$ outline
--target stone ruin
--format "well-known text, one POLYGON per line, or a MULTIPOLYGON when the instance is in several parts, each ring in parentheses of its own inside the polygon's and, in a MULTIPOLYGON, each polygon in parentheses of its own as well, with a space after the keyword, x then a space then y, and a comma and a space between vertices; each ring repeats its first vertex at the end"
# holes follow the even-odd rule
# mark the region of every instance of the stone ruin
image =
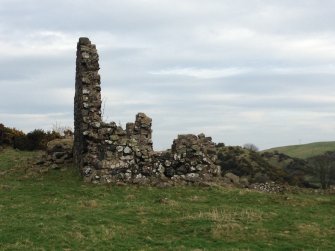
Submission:
POLYGON ((217 158, 217 150, 211 138, 204 135, 179 135, 173 142, 171 149, 160 152, 153 151, 152 132, 152 119, 143 113, 137 113, 134 123, 127 123, 125 130, 114 122, 105 123, 101 117, 101 93, 99 69, 99 58, 96 47, 88 38, 80 38, 77 47, 75 96, 74 101, 74 143, 73 154, 75 163, 86 181, 96 183, 124 182, 129 183, 151 183, 175 181, 190 182, 210 181, 220 177, 220 167, 216 164, 217 158))
POLYGON ((73 163, 73 139, 71 136, 67 136, 69 137, 58 138, 48 142, 47 145, 46 150, 35 163, 35 165, 38 165, 43 166, 46 168, 56 169, 60 169, 65 165, 69 165, 73 163))

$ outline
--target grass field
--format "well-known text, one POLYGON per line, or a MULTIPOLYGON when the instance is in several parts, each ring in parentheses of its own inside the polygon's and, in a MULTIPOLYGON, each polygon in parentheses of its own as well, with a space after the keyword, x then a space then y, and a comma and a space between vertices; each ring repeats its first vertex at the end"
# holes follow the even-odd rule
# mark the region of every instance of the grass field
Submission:
POLYGON ((278 147, 265 150, 263 152, 267 151, 269 152, 274 151, 278 151, 279 153, 283 153, 289 156, 298 158, 307 159, 307 158, 315 156, 320 155, 328 151, 335 151, 335 141, 331 141, 329 142, 319 142, 307 144, 278 147))
POLYGON ((129 186, 123 187, 86 184, 81 181, 76 171, 70 167, 63 170, 55 170, 44 173, 31 171, 27 158, 34 157, 35 153, 19 152, 7 149, 0 154, 0 250, 335 250, 335 196, 305 193, 293 194, 266 194, 248 190, 230 189, 219 187, 184 187, 160 188, 129 186))

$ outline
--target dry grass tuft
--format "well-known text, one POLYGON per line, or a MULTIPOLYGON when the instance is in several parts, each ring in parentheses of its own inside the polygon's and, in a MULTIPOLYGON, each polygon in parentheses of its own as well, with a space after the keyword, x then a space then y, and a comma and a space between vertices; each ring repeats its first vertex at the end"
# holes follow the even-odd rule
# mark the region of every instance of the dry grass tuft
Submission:
POLYGON ((115 236, 116 232, 117 232, 122 229, 112 225, 107 225, 109 226, 103 225, 99 225, 94 228, 84 229, 80 227, 75 230, 75 231, 68 233, 68 236, 78 241, 85 241, 90 240, 95 242, 104 241, 111 241, 115 236))
POLYGON ((99 239, 99 235, 98 238, 99 241, 101 237, 102 240, 110 240, 114 238, 115 234, 115 232, 116 228, 114 226, 110 226, 108 227, 104 225, 100 226, 101 235, 99 239))
POLYGON ((166 198, 162 198, 157 201, 161 204, 167 205, 172 207, 176 207, 180 205, 179 204, 177 201, 166 198))
POLYGON ((11 187, 8 185, 1 185, 0 183, 0 192, 2 190, 7 191, 11 190, 11 187))
POLYGON ((145 208, 143 205, 138 205, 136 209, 138 209, 136 211, 137 215, 145 215, 147 212, 146 206, 145 208))
POLYGON ((206 197, 202 196, 199 196, 195 195, 190 197, 186 200, 193 202, 201 202, 206 200, 206 197))
POLYGON ((234 210, 235 209, 230 210, 224 209, 220 210, 216 208, 215 208, 210 211, 204 212, 199 212, 198 214, 185 216, 184 218, 187 219, 206 219, 217 222, 224 222, 229 223, 237 221, 249 222, 253 222, 260 221, 264 219, 264 214, 260 211, 252 209, 234 210))
POLYGON ((98 208, 99 206, 98 202, 95 200, 90 200, 86 201, 81 201, 79 202, 80 206, 80 207, 85 208, 98 208))
POLYGON ((84 240, 87 238, 79 231, 74 231, 76 232, 72 232, 68 234, 74 239, 80 241, 84 240))
POLYGON ((316 237, 320 237, 326 234, 326 233, 322 231, 319 224, 313 222, 311 223, 304 223, 297 225, 298 232, 302 235, 311 235, 316 237))
MULTIPOLYGON (((252 209, 245 209, 241 210, 237 209, 221 209, 215 208, 211 210, 206 212, 200 212, 196 214, 192 215, 185 216, 184 219, 193 220, 210 220, 213 224, 211 228, 211 234, 213 239, 227 239, 225 238, 234 239, 243 239, 244 237, 243 233, 249 229, 244 226, 250 223, 260 222, 265 218, 263 213, 260 211, 252 209)), ((257 233, 264 237, 264 231, 261 233, 257 233)))
MULTIPOLYGON (((9 244, 1 246, 0 244, 1 250, 33 250, 34 244, 33 242, 28 239, 24 239, 26 240, 21 240, 14 243, 9 244)), ((43 248, 42 250, 44 250, 43 248)))
POLYGON ((220 239, 230 237, 234 237, 237 233, 242 231, 243 229, 243 227, 238 223, 215 223, 213 227, 211 229, 211 234, 213 239, 220 239))
POLYGON ((127 201, 131 201, 136 199, 135 195, 131 194, 130 194, 126 196, 125 197, 126 202, 127 201))

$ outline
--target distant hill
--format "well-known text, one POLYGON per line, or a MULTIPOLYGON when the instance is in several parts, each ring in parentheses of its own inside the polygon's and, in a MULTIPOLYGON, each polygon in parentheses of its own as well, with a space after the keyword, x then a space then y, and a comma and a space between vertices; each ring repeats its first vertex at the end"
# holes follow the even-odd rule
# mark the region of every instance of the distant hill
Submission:
POLYGON ((280 153, 283 153, 289 156, 297 158, 306 159, 315 156, 320 155, 328 151, 335 151, 335 141, 331 141, 327 142, 318 142, 306 144, 296 145, 286 146, 273 148, 262 151, 263 152, 272 152, 276 151, 280 153))

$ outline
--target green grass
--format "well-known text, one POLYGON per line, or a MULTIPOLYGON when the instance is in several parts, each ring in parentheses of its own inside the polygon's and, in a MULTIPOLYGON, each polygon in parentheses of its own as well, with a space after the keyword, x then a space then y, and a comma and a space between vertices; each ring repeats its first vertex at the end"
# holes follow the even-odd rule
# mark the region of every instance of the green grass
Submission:
POLYGON ((335 196, 303 193, 295 194, 266 194, 247 190, 231 189, 219 187, 188 187, 156 188, 152 187, 92 185, 83 183, 74 169, 70 167, 63 170, 55 170, 47 172, 32 169, 27 158, 34 157, 36 153, 19 152, 7 149, 0 154, 0 250, 335 250, 335 219, 334 214, 335 196))
POLYGON ((321 155, 328 151, 335 151, 335 141, 332 141, 328 142, 317 142, 308 144, 296 145, 286 146, 273 148, 262 151, 263 152, 268 151, 266 152, 277 151, 280 153, 283 153, 289 156, 299 158, 306 159, 314 156, 321 155))

